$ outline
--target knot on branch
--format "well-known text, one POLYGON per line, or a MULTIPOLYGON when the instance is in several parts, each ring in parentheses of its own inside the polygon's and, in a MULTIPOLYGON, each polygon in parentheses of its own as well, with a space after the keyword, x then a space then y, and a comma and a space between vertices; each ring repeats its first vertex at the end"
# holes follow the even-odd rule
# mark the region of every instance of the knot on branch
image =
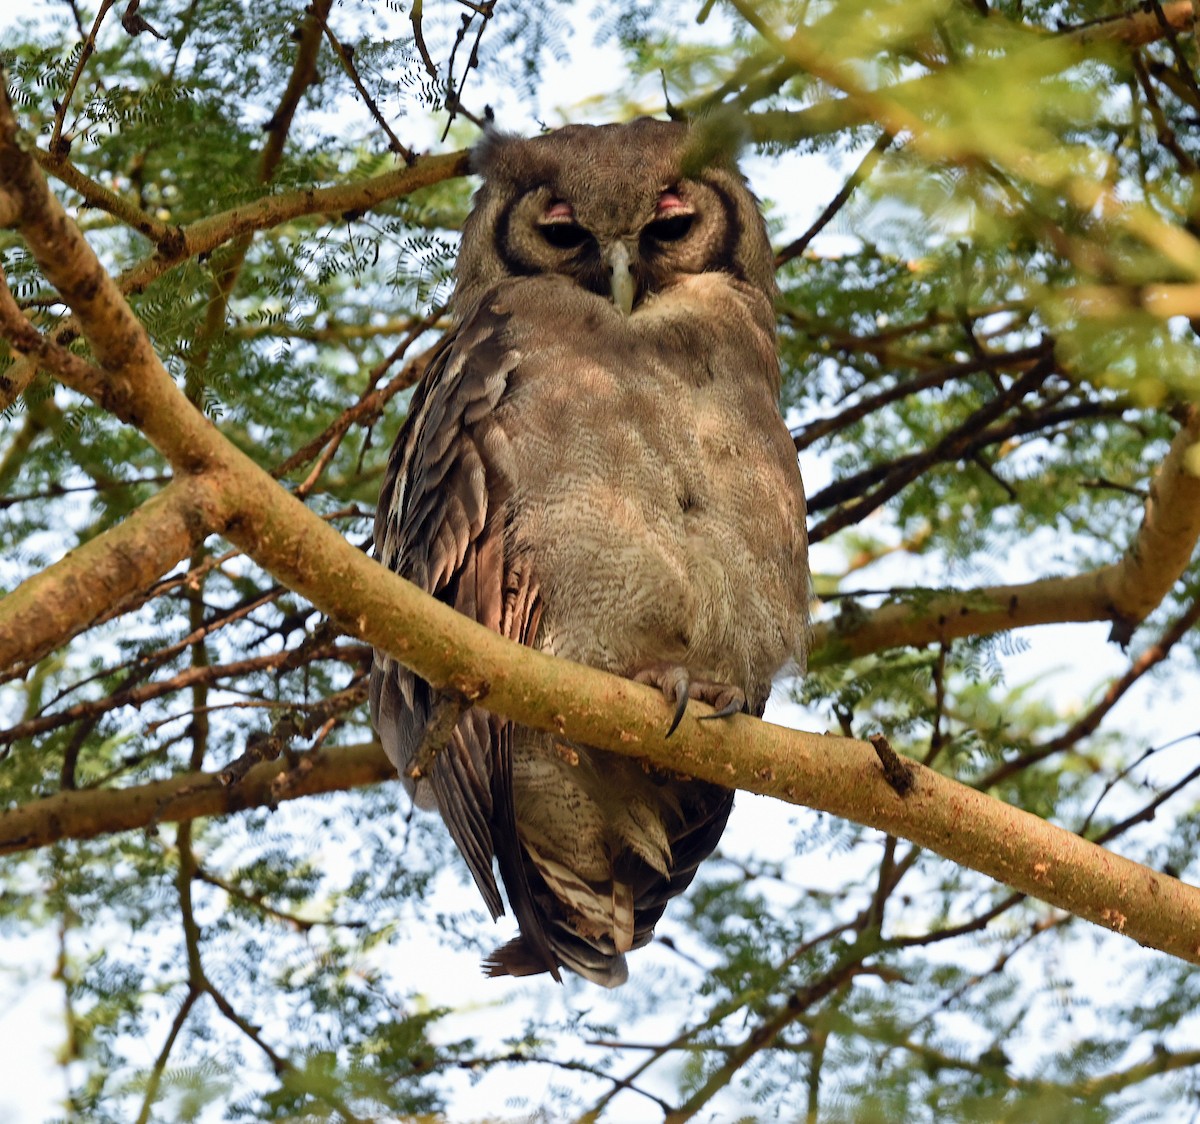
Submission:
POLYGON ((888 783, 899 796, 904 797, 911 791, 915 783, 915 770, 911 764, 900 757, 891 746, 887 738, 880 734, 870 735, 868 740, 875 750, 882 766, 884 776, 888 783))

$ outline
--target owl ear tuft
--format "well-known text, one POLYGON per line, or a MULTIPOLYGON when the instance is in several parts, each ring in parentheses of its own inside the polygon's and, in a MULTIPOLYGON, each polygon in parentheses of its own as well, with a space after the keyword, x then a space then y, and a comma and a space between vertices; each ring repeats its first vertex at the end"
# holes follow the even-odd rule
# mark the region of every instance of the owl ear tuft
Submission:
POLYGON ((716 166, 736 170, 737 156, 750 137, 744 113, 734 106, 722 105, 692 120, 680 165, 682 175, 686 178, 696 178, 710 167, 716 166))
POLYGON ((488 177, 502 158, 505 151, 513 145, 523 143, 523 138, 518 135, 501 131, 490 118, 485 123, 481 139, 471 148, 469 170, 473 174, 488 177))

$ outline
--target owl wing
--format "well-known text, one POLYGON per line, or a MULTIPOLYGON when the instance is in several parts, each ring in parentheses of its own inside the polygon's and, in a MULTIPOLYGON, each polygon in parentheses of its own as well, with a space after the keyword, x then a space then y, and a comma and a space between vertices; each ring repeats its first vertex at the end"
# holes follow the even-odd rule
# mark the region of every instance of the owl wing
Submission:
MULTIPOLYGON (((411 401, 408 418, 392 450, 376 516, 375 541, 379 561, 470 618, 518 642, 532 645, 541 614, 538 585, 528 568, 506 554, 505 527, 513 485, 508 442, 494 412, 515 377, 520 356, 504 342, 507 317, 484 305, 438 347, 411 401)), ((557 966, 531 906, 513 812, 510 724, 475 707, 463 715, 426 777, 415 782, 408 775, 438 700, 431 686, 399 664, 377 651, 370 692, 372 717, 385 749, 419 804, 435 802, 494 918, 504 911, 491 863, 496 855, 519 923, 557 976, 557 966)))

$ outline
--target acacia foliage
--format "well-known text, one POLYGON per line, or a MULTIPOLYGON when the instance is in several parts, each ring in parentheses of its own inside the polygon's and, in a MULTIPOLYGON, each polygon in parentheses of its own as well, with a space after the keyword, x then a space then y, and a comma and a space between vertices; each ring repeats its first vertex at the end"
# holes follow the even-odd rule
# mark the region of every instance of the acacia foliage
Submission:
MULTIPOLYGON (((54 940, 67 1019, 67 1117, 94 1120, 373 1118, 457 1108, 462 1074, 516 1073, 517 1110, 679 1120, 716 1111, 848 1119, 1152 1119, 1195 1103, 1194 968, 1125 944, 919 848, 847 822, 799 817, 712 862, 610 1006, 576 983, 545 1013, 544 984, 478 983, 478 994, 532 997, 500 1035, 465 1030, 412 950, 415 929, 474 955, 495 934, 444 890, 447 843, 385 783, 285 805, 307 754, 363 744, 369 651, 219 535, 199 536, 186 561, 3 670, 0 786, 7 808, 34 807, 62 792, 112 794, 224 769, 233 784, 278 759, 284 771, 240 815, 192 821, 156 796, 135 831, 106 828, 104 800, 88 832, 48 827, 39 847, 5 836, 3 932, 54 940), (1133 986, 1111 997, 1089 993, 1064 959, 1119 959, 1133 986), (829 856, 841 857, 833 885, 813 875, 829 856)), ((1162 468, 1194 477, 1200 258, 1192 199, 1200 102, 1190 5, 855 3, 617 6, 595 28, 627 68, 620 95, 578 114, 596 119, 640 111, 729 112, 754 144, 757 170, 831 159, 850 179, 806 231, 785 188, 771 192, 779 253, 781 351, 801 462, 832 478, 810 496, 820 612, 812 673, 791 689, 822 722, 849 735, 883 731, 900 752, 1160 870, 1194 879, 1197 828, 1190 761, 1109 727, 1109 709, 1146 673, 1195 659, 1195 530, 1162 468), (1024 595, 1003 624, 1019 629, 1052 620, 1106 620, 1129 650, 1128 670, 1078 716, 1002 680, 997 658, 1021 640, 982 612, 993 586, 1032 579, 1043 599, 1024 595), (1069 579, 1133 559, 1135 578, 1082 593, 1069 579), (1140 522, 1152 484, 1163 518, 1140 522), (947 615, 937 591, 967 590, 947 615)), ((493 92, 501 120, 537 102, 541 70, 565 49, 566 5, 274 5, 262 8, 197 0, 96 13, 67 6, 4 33, 8 85, 24 137, 196 410, 354 543, 365 547, 387 446, 437 326, 469 187, 461 160, 447 160, 414 191, 401 173, 472 140, 493 92)), ((179 471, 143 432, 6 345, 0 380, 0 584, 7 591, 125 523, 179 471)), ((20 234, 3 233, 0 261, 17 306, 38 331, 87 360, 95 357, 20 234)))

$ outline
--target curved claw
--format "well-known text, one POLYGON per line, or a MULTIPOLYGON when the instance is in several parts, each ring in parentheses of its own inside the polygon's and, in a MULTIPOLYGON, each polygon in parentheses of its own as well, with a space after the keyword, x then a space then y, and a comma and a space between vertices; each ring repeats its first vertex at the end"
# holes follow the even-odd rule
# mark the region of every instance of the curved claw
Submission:
POLYGON ((700 716, 699 720, 703 721, 726 718, 746 711, 746 707, 745 700, 734 696, 724 706, 710 714, 700 716))
POLYGON ((639 671, 631 677, 636 681, 656 687, 662 692, 667 702, 674 707, 673 717, 665 736, 670 737, 679 726, 686 711, 688 700, 693 697, 717 708, 713 714, 701 716, 703 720, 728 717, 748 710, 746 695, 742 689, 734 685, 705 680, 693 680, 684 666, 664 663, 652 665, 639 671))
POLYGON ((689 683, 686 676, 680 676, 676 682, 674 688, 675 711, 671 722, 665 736, 670 737, 676 730, 685 714, 690 695, 689 690, 689 683))

